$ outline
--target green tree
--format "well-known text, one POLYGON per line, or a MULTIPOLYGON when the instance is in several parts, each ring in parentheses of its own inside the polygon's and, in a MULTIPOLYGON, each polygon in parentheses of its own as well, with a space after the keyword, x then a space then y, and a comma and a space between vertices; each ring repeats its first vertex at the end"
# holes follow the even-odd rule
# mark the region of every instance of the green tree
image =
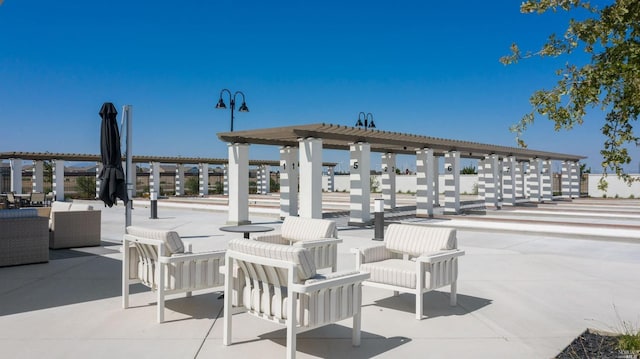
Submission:
POLYGON ((189 195, 195 195, 199 194, 199 179, 193 176, 188 178, 185 181, 185 193, 189 195))
POLYGON ((590 56, 590 62, 581 66, 569 63, 563 68, 557 70, 558 81, 554 87, 548 90, 538 90, 529 98, 533 109, 511 128, 516 134, 519 145, 527 147, 522 138, 523 133, 534 121, 536 115, 545 116, 555 123, 555 130, 570 129, 583 123, 587 110, 599 107, 606 114, 602 131, 606 138, 601 151, 603 159, 602 165, 605 176, 610 170, 629 183, 635 180, 624 172, 623 165, 630 163, 631 157, 626 147, 638 143, 638 137, 634 136, 633 125, 640 112, 640 2, 636 0, 616 0, 611 4, 600 8, 585 0, 526 0, 521 4, 520 12, 541 14, 550 11, 570 11, 584 16, 583 20, 571 20, 563 36, 552 34, 537 52, 522 52, 516 43, 511 46, 511 54, 500 59, 503 64, 511 64, 530 57, 554 57, 573 54, 578 50, 582 50, 590 56))
POLYGON ((96 196, 96 180, 95 176, 88 177, 84 176, 82 177, 78 177, 76 181, 76 186, 77 192, 80 198, 87 199, 94 199, 96 196))

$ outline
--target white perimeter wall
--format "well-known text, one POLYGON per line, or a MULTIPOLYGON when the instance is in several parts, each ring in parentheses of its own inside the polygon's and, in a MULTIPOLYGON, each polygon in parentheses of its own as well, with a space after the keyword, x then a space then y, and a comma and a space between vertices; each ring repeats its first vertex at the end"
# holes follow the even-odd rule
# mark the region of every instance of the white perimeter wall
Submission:
MULTIPOLYGON (((606 192, 599 190, 598 187, 599 182, 602 177, 602 174, 589 174, 588 187, 588 192, 590 197, 603 197, 606 193, 606 197, 612 197, 629 198, 633 195, 634 198, 640 198, 640 182, 635 182, 630 186, 626 184, 622 179, 618 179, 616 175, 610 175, 605 178, 608 184, 606 192)), ((633 178, 639 179, 640 175, 636 174, 630 174, 633 178)))

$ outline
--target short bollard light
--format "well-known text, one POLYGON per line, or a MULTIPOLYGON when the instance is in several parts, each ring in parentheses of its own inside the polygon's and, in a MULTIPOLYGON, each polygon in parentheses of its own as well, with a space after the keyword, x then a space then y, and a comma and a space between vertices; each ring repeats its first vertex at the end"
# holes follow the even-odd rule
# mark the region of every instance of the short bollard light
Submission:
POLYGON ((158 197, 157 192, 150 192, 150 201, 151 205, 150 206, 151 212, 150 219, 158 219, 157 214, 157 201, 158 197))
POLYGON ((374 199, 374 236, 373 240, 380 240, 380 241, 384 240, 384 199, 374 199))

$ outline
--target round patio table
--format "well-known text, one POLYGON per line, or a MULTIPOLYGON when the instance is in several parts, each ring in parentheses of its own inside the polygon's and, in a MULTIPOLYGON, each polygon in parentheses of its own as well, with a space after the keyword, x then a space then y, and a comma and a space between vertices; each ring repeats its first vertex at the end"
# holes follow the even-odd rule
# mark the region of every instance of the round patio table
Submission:
POLYGON ((244 233, 244 238, 249 240, 250 233, 265 232, 273 231, 275 228, 265 226, 249 225, 239 225, 235 226, 227 226, 218 228, 222 231, 238 233, 244 233))

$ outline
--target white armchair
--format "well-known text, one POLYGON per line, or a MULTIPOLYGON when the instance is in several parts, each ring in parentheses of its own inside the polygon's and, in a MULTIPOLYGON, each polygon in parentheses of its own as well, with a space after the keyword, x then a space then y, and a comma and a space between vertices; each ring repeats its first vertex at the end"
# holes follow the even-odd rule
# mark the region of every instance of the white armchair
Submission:
POLYGON ((360 333, 361 287, 362 281, 368 278, 370 274, 358 272, 332 273, 325 275, 317 274, 312 254, 308 249, 290 246, 235 239, 230 242, 226 253, 225 292, 223 340, 224 345, 232 345, 232 312, 245 311, 257 317, 287 326, 287 358, 295 358, 297 333, 336 322, 348 318, 353 317, 352 344, 359 347, 360 341, 360 333), (234 290, 242 300, 234 299, 234 290))
POLYGON ((157 292, 157 319, 160 324, 164 321, 164 303, 166 294, 185 293, 187 297, 191 296, 191 291, 224 286, 224 282, 220 268, 224 263, 225 251, 215 251, 196 253, 191 253, 190 245, 186 249, 179 235, 175 231, 156 230, 131 226, 126 228, 127 233, 123 239, 123 272, 122 284, 123 308, 129 308, 129 285, 137 283, 141 283, 157 292))
POLYGON ((262 242, 295 246, 308 249, 312 255, 317 269, 331 268, 332 273, 337 270, 337 245, 343 241, 337 237, 337 228, 335 222, 328 220, 289 216, 284 219, 280 232, 281 233, 257 236, 253 239, 262 242))
POLYGON ((457 249, 456 229, 414 225, 391 224, 386 231, 384 244, 363 249, 357 248, 351 250, 356 256, 356 268, 361 271, 370 272, 371 278, 362 284, 370 286, 393 290, 396 296, 400 291, 416 294, 416 319, 420 320, 423 316, 423 294, 434 289, 450 285, 450 303, 453 307, 457 302, 458 257, 464 255, 464 251, 457 249))

